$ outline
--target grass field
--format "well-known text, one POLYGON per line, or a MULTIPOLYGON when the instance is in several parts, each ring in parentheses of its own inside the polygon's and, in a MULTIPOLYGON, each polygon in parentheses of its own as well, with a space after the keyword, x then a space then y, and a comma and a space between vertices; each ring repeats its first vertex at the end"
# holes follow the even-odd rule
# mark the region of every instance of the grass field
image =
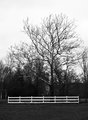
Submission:
POLYGON ((88 120, 88 104, 83 104, 85 103, 81 104, 14 104, 2 103, 4 104, 0 104, 0 120, 88 120))

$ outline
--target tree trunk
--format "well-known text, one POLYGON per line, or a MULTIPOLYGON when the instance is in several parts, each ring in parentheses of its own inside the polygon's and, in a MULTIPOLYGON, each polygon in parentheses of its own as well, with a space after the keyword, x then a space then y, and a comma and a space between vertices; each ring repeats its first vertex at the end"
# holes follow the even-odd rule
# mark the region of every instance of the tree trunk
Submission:
POLYGON ((68 82, 67 71, 65 74, 65 95, 68 96, 68 82))
POLYGON ((51 66, 51 82, 50 91, 50 95, 53 96, 54 96, 54 84, 53 80, 54 82, 53 73, 53 63, 51 66))

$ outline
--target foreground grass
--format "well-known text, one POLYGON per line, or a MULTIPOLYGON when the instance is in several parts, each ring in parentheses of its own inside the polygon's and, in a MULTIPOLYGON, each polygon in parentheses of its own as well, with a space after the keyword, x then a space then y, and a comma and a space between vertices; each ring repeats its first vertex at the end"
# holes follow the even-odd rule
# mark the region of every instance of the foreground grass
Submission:
POLYGON ((88 104, 10 104, 4 103, 6 104, 0 104, 0 120, 88 120, 88 104))

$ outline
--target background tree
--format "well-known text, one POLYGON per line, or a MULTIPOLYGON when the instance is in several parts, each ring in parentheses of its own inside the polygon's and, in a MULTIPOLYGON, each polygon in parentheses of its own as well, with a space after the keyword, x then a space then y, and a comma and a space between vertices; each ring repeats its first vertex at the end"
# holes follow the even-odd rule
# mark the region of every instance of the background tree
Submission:
POLYGON ((10 80, 11 73, 11 69, 2 62, 4 61, 0 61, 0 98, 3 99, 1 98, 6 98, 7 96, 7 86, 10 80))
POLYGON ((13 69, 19 68, 18 67, 19 65, 22 69, 23 68, 25 64, 29 62, 29 64, 31 60, 35 58, 37 54, 36 54, 33 46, 32 45, 28 45, 27 43, 22 42, 21 44, 17 45, 11 46, 9 52, 7 56, 6 62, 7 66, 8 66, 13 69))
MULTIPOLYGON (((10 68, 11 66, 11 69, 17 73, 19 72, 16 72, 20 69, 18 68, 23 69, 20 71, 24 71, 21 73, 23 74, 23 78, 25 82, 26 83, 30 84, 31 86, 33 83, 36 88, 37 93, 35 94, 39 94, 39 90, 41 94, 42 89, 41 84, 43 84, 43 82, 44 82, 46 78, 45 77, 45 73, 43 68, 43 64, 44 65, 42 60, 38 57, 35 51, 33 46, 31 45, 29 45, 25 43, 21 43, 18 47, 18 45, 12 46, 11 47, 10 51, 8 55, 9 60, 8 58, 7 61, 8 59, 7 64, 10 68), (41 82, 40 80, 41 77, 41 82)), ((16 79, 18 78, 16 77, 15 77, 16 79)), ((19 73, 18 75, 20 75, 19 73)), ((19 82, 19 79, 18 80, 19 82)))
MULTIPOLYGON (((79 63, 81 67, 82 71, 82 75, 81 79, 82 77, 81 81, 83 82, 83 86, 84 90, 83 88, 84 92, 84 97, 87 98, 88 97, 87 93, 88 95, 88 89, 87 91, 88 85, 88 48, 86 47, 84 47, 81 52, 80 54, 80 58, 79 63)), ((87 99, 86 100, 87 102, 87 99)))
POLYGON ((84 81, 86 82, 88 78, 87 77, 88 71, 88 67, 87 69, 88 65, 88 49, 86 48, 85 48, 82 53, 82 67, 83 71, 84 81))
POLYGON ((3 75, 4 65, 2 61, 0 61, 0 97, 2 100, 2 94, 3 88, 4 76, 3 75))
MULTIPOLYGON (((54 95, 54 73, 56 61, 58 63, 57 66, 63 66, 67 64, 67 61, 64 61, 67 56, 68 53, 75 53, 72 51, 77 48, 78 48, 79 44, 79 40, 75 32, 74 31, 74 25, 72 21, 69 21, 67 17, 61 14, 62 15, 54 15, 56 16, 51 15, 45 19, 40 27, 36 26, 34 26, 30 25, 28 19, 24 22, 24 30, 27 35, 28 35, 34 46, 37 52, 41 59, 42 60, 46 62, 49 67, 50 71, 50 76, 51 78, 50 83, 50 87, 51 95, 54 95)), ((71 62, 75 60, 73 58, 72 61, 70 59, 73 54, 70 54, 68 62, 71 62)))

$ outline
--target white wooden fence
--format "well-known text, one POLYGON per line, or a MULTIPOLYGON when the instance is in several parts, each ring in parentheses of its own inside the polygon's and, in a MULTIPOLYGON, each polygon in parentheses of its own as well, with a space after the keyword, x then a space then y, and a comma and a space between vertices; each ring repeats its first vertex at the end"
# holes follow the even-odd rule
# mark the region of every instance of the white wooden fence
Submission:
POLYGON ((79 96, 54 96, 50 97, 52 96, 46 96, 36 97, 30 96, 32 97, 24 97, 18 96, 20 97, 8 97, 8 103, 79 103, 79 96))

